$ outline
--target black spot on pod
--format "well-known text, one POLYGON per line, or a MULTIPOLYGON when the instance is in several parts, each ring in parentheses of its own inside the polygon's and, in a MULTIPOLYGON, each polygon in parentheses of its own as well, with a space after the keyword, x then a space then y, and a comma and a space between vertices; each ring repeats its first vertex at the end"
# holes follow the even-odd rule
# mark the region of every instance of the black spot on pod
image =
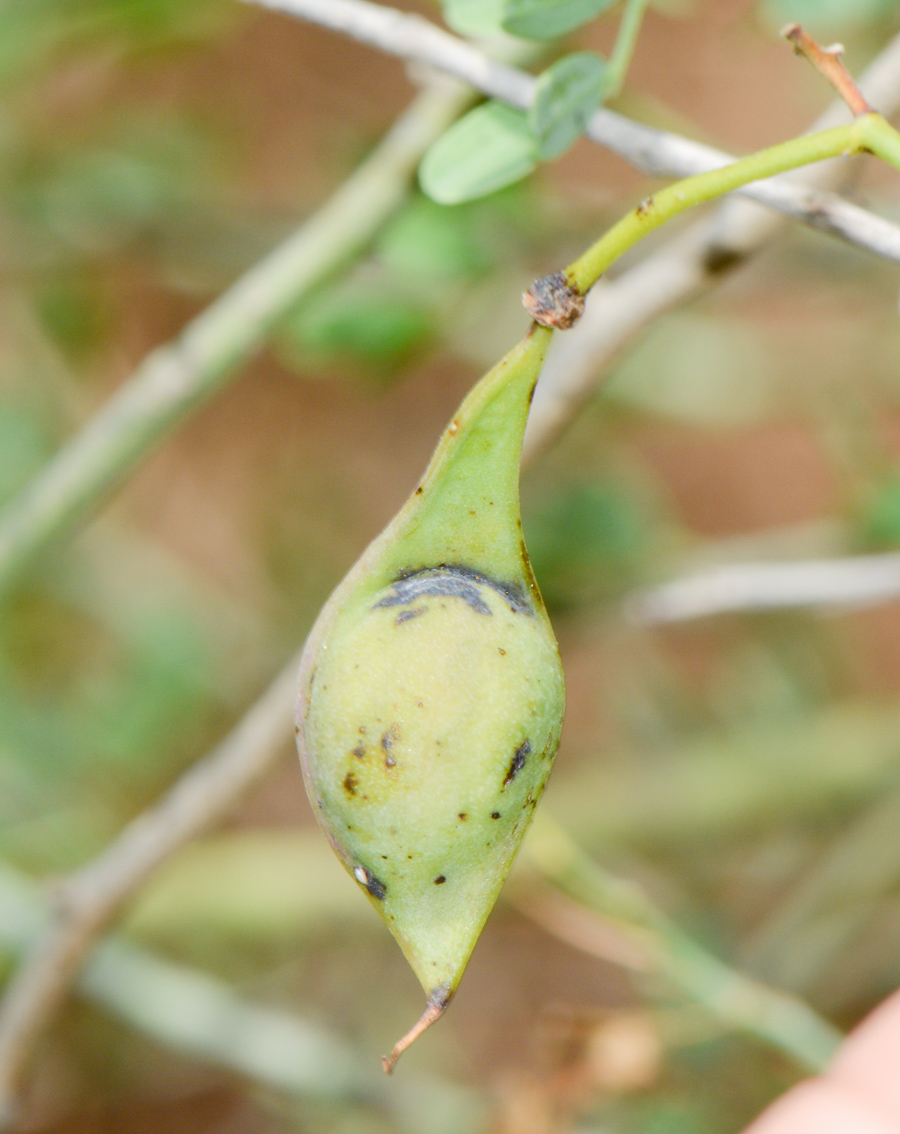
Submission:
POLYGON ((434 885, 440 885, 446 883, 446 877, 442 874, 434 878, 434 885))
POLYGON ((360 864, 355 867, 353 871, 354 876, 359 883, 374 897, 379 900, 383 900, 387 893, 387 886, 370 871, 360 864))
POLYGON ((527 757, 532 751, 530 741, 526 739, 515 751, 503 784, 504 788, 513 781, 520 770, 524 767, 527 757))
POLYGON ((501 817, 501 813, 496 811, 491 813, 491 818, 495 820, 499 819, 501 817))
POLYGON ((357 793, 358 779, 352 772, 348 772, 343 781, 343 787, 347 794, 354 797, 357 793))

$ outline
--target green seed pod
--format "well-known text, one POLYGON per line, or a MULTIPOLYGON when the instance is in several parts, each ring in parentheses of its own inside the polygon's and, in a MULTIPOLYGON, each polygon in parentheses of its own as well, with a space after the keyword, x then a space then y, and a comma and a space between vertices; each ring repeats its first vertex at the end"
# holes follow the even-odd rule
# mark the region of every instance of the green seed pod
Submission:
POLYGON ((327 602, 308 640, 301 665, 296 721, 298 746, 307 789, 318 818, 342 862, 371 899, 405 953, 428 996, 424 1016, 384 1062, 389 1072, 398 1056, 446 1008, 506 876, 547 779, 558 744, 564 705, 563 677, 556 642, 533 576, 521 533, 518 476, 522 439, 532 393, 551 333, 536 326, 469 394, 442 438, 422 482, 389 526, 370 546, 327 602))

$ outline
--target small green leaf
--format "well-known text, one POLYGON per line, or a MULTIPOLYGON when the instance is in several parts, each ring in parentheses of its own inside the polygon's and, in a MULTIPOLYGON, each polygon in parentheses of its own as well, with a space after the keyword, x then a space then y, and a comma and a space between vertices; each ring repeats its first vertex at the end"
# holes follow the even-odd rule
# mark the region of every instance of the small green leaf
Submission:
POLYGON ((505 0, 444 0, 444 19, 448 26, 459 34, 473 37, 486 38, 503 34, 502 17, 505 0))
POLYGON ((452 126, 428 151, 420 166, 419 181, 425 193, 440 204, 454 204, 484 196, 519 180, 532 171, 537 163, 537 150, 525 114, 498 102, 491 101, 474 109, 452 126))
POLYGON ((550 160, 563 154, 586 128, 590 116, 600 103, 603 94, 607 67, 602 57, 592 52, 580 52, 564 57, 543 72, 538 79, 535 99, 528 116, 529 124, 537 145, 539 157, 543 160, 550 160))
POLYGON ((612 6, 617 0, 504 0, 502 26, 508 33, 525 38, 544 40, 563 35, 582 25, 612 6))

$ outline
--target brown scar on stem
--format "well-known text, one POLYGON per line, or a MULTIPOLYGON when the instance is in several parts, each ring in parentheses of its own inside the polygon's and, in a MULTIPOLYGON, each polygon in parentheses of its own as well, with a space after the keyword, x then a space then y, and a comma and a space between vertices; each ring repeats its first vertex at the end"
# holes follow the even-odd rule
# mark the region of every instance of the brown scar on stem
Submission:
POLYGON ((640 202, 635 211, 637 216, 640 218, 646 217, 654 207, 655 203, 654 198, 652 194, 640 202))
POLYGON ((387 1075, 391 1074, 398 1059, 444 1012, 452 997, 452 990, 446 985, 440 985, 429 994, 425 1011, 413 1027, 396 1043, 389 1056, 382 1057, 383 1068, 387 1075))
POLYGON ((583 296, 570 282, 564 272, 557 272, 537 279, 523 295, 523 305, 536 323, 549 328, 561 330, 569 329, 583 314, 585 301, 583 296))

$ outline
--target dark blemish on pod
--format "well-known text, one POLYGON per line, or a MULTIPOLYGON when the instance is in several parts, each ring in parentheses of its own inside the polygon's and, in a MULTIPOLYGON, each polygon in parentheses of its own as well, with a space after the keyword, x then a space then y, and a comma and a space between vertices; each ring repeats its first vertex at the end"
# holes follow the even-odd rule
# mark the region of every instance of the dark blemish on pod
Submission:
POLYGON ((468 819, 468 814, 464 812, 458 814, 458 816, 459 820, 464 822, 468 819))
POLYGON ((355 867, 353 871, 354 876, 359 883, 364 886, 371 895, 379 900, 383 900, 387 892, 387 886, 371 872, 360 864, 355 867))
POLYGON ((517 583, 497 580, 472 568, 462 565, 439 564, 437 566, 402 572, 392 586, 392 593, 379 600, 374 608, 407 605, 426 595, 444 596, 461 598, 477 613, 490 616, 492 612, 480 593, 481 588, 489 587, 504 598, 514 612, 532 615, 533 611, 521 587, 517 583))
POLYGON ((415 495, 419 495, 423 493, 424 489, 425 488, 421 485, 415 490, 415 495))
POLYGON ((423 606, 403 611, 395 618, 395 624, 400 625, 406 622, 414 619, 425 613, 427 609, 424 605, 423 606))
MULTIPOLYGON (((495 820, 499 819, 501 817, 501 813, 496 811, 491 813, 491 818, 495 820)), ((486 844, 489 845, 491 844, 486 844)))
POLYGON ((352 750, 352 754, 359 760, 364 760, 366 755, 365 747, 361 743, 357 747, 352 750))
POLYGON ((300 730, 300 726, 299 725, 295 725, 295 734, 299 734, 300 730))
POLYGON ((434 880, 434 885, 443 885, 446 881, 446 876, 442 875, 438 875, 434 880))
POLYGON ((502 648, 498 647, 498 652, 500 656, 505 656, 506 654, 506 650, 502 648))
POLYGON ((505 778, 503 784, 504 788, 513 781, 518 773, 525 765, 528 756, 532 750, 530 741, 526 739, 515 751, 505 778))
POLYGON ((536 387, 536 381, 531 387, 528 397, 528 401, 529 407, 532 403, 534 398, 536 387))
POLYGON ((352 772, 348 772, 343 781, 343 787, 347 794, 354 797, 357 793, 358 782, 357 778, 352 772))

